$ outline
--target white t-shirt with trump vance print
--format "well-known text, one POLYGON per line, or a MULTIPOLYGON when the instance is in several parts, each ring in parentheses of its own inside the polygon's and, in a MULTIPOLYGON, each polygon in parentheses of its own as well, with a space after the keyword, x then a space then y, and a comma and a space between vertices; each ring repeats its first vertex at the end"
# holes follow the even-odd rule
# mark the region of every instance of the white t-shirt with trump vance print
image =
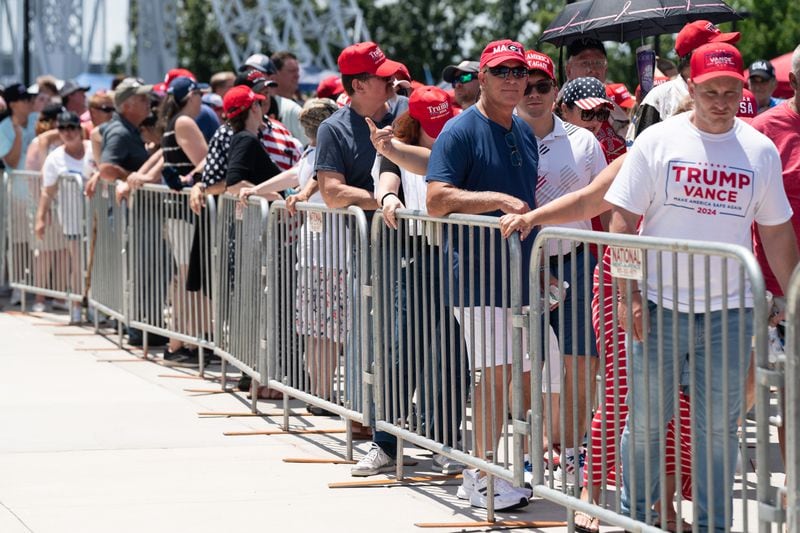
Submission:
MULTIPOLYGON (((754 222, 763 225, 778 225, 790 219, 792 212, 783 187, 779 154, 771 141, 738 118, 732 129, 724 134, 711 134, 698 130, 690 121, 691 111, 673 117, 644 131, 637 140, 604 199, 644 218, 640 226, 640 235, 674 238, 679 243, 689 240, 736 244, 751 249, 751 227, 754 222)), ((712 311, 723 308, 722 261, 712 257, 709 289, 712 311)), ((689 312, 689 288, 688 261, 684 254, 678 254, 678 311, 689 312)), ((696 312, 703 312, 705 305, 704 261, 702 255, 694 258, 694 303, 696 312)), ((729 309, 739 307, 739 267, 736 261, 728 260, 727 301, 729 309)), ((663 278, 662 296, 665 308, 674 309, 672 260, 668 253, 662 259, 663 278)), ((648 256, 647 296, 652 301, 657 301, 656 253, 650 252, 648 256)), ((747 308, 752 305, 752 298, 747 284, 744 304, 747 308)))
MULTIPOLYGON (((542 206, 564 195, 587 186, 607 165, 603 150, 596 138, 589 130, 563 121, 554 115, 555 122, 553 131, 543 138, 537 138, 539 152, 538 179, 536 193, 537 207, 542 206)), ((559 226, 587 230, 592 230, 590 219, 557 225, 559 226)), ((552 257, 558 253, 558 241, 549 240, 549 253, 552 257)), ((565 242, 562 246, 562 253, 569 252, 569 244, 565 242)))

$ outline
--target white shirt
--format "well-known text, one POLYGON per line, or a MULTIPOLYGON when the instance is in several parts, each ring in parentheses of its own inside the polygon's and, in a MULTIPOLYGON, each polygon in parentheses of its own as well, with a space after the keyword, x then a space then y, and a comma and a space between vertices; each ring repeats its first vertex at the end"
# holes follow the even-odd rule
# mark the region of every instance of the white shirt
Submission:
MULTIPOLYGON (((588 130, 564 121, 554 115, 554 129, 543 138, 536 138, 539 150, 538 177, 536 193, 537 206, 543 206, 564 195, 587 186, 607 165, 602 147, 593 134, 588 130)), ((592 230, 591 220, 583 220, 556 225, 558 226, 587 230, 592 230)), ((559 251, 558 241, 551 240, 548 244, 549 254, 556 255, 559 251)), ((569 244, 565 243, 562 248, 562 253, 569 252, 569 244)))
MULTIPOLYGON (((690 121, 693 112, 678 115, 645 130, 637 140, 605 197, 608 202, 644 217, 640 227, 640 235, 674 238, 678 241, 696 240, 735 244, 751 249, 751 227, 754 222, 763 225, 778 225, 790 219, 792 212, 783 187, 779 154, 770 140, 742 121, 736 120, 732 129, 724 134, 712 134, 700 131, 690 121)), ((711 310, 721 310, 725 288, 722 284, 722 259, 713 257, 710 264, 712 274, 709 283, 711 310)), ((679 312, 688 312, 690 299, 687 259, 679 253, 677 279, 679 312)), ((727 303, 729 308, 739 308, 739 268, 736 261, 728 260, 727 303)), ((673 309, 673 275, 671 254, 662 256, 663 278, 662 298, 666 308, 673 309)), ((703 280, 704 258, 697 255, 694 259, 695 288, 693 297, 696 311, 704 311, 705 289, 703 280)), ((647 297, 652 301, 657 300, 656 252, 648 253, 647 297)), ((745 307, 753 306, 748 284, 745 294, 745 307)))
MULTIPOLYGON (((331 269, 344 270, 349 264, 349 257, 344 251, 350 249, 351 238, 350 232, 346 230, 346 219, 341 216, 317 211, 308 211, 305 216, 305 222, 300 231, 299 245, 297 249, 298 268, 321 267, 331 269), (345 220, 344 224, 340 224, 340 220, 345 220)), ((316 163, 316 146, 308 146, 298 163, 298 173, 299 191, 313 178, 316 163)), ((307 202, 326 206, 318 189, 307 202)))
POLYGON ((60 187, 55 199, 56 209, 65 235, 79 235, 81 231, 81 225, 83 218, 83 207, 84 203, 83 188, 92 170, 93 164, 93 157, 90 140, 83 141, 85 150, 83 159, 76 159, 67 154, 63 145, 56 148, 46 157, 42 169, 42 179, 44 188, 56 185, 61 174, 67 173, 76 175, 80 181, 80 187, 60 187))

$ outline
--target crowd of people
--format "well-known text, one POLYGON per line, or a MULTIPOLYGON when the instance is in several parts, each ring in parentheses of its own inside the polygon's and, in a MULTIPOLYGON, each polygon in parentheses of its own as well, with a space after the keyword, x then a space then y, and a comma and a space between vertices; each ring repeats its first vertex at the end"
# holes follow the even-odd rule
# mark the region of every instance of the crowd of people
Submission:
MULTIPOLYGON (((0 122, 0 156, 6 169, 41 171, 42 191, 35 220, 36 249, 42 251, 36 277, 53 276, 51 255, 66 253, 72 286, 78 286, 77 246, 57 250, 53 234, 74 235, 74 220, 49 214, 61 173, 80 175, 87 195, 92 196, 101 181, 115 184, 118 201, 148 183, 163 183, 175 190, 190 189, 190 208, 200 214, 208 195, 230 194, 286 200, 290 214, 298 202, 382 212, 387 227, 398 228, 397 209, 414 209, 438 218, 454 213, 497 216, 503 236, 520 233, 524 281, 538 227, 550 226, 739 244, 755 250, 780 317, 790 276, 797 263, 800 196, 800 46, 794 51, 790 81, 796 95, 784 102, 772 97, 776 74, 770 62, 759 58, 745 71, 736 33, 724 33, 706 20, 684 26, 676 40, 677 65, 660 58, 655 87, 645 94, 608 80, 605 44, 585 37, 568 44, 564 85, 560 86, 552 58, 509 39, 490 42, 476 61, 469 58, 442 70, 449 90, 412 81, 405 64, 387 58, 377 44, 363 41, 343 49, 337 61, 341 75, 323 79, 314 96, 304 101, 298 90, 300 66, 291 51, 252 55, 234 72, 215 73, 207 86, 186 69, 173 68, 157 86, 135 78, 118 79, 110 91, 89 92, 92 88, 42 75, 32 87, 12 83, 2 91, 6 115, 0 122), (719 207, 690 201, 694 183, 716 195, 719 207), (737 168, 736 180, 721 173, 707 178, 708 169, 737 168)), ((597 503, 602 486, 621 476, 621 512, 640 520, 650 519, 653 503, 662 528, 681 532, 691 526, 678 518, 672 497, 697 498, 699 513, 691 519, 702 528, 727 529, 723 492, 710 490, 733 482, 725 475, 735 469, 738 419, 753 405, 738 377, 748 372, 735 357, 722 364, 722 353, 738 353, 741 323, 752 325, 751 297, 741 309, 737 271, 729 270, 727 287, 710 286, 711 328, 729 333, 694 349, 693 357, 647 365, 660 347, 669 353, 688 338, 691 302, 705 303, 705 294, 654 276, 628 286, 612 276, 608 250, 600 258, 588 245, 565 254, 551 245, 549 270, 577 266, 578 282, 564 286, 559 308, 550 311, 548 413, 565 404, 564 424, 551 423, 544 447, 564 452, 555 475, 582 490, 581 499, 597 503), (713 389, 690 397, 672 389, 673 364, 679 374, 690 366, 704 384, 707 357, 712 368, 727 368, 708 377, 713 389), (679 413, 657 410, 656 402, 625 402, 649 393, 641 387, 646 368, 649 383, 680 397, 679 413), (663 314, 679 334, 666 340, 641 320, 646 306, 654 317, 658 305, 678 312, 663 314), (666 491, 653 482, 645 488, 645 470, 658 471, 662 429, 667 428, 666 491), (691 452, 712 459, 710 471, 692 472, 691 452), (600 404, 591 409, 597 372, 604 375, 600 404), (694 443, 687 437, 692 417, 698 426, 694 443), (663 420, 663 427, 644 426, 644 420, 663 420), (598 291, 619 283, 618 293, 598 291), (623 331, 630 315, 633 331, 623 331)), ((472 359, 484 362, 471 399, 476 448, 468 452, 484 459, 498 450, 491 437, 501 434, 506 415, 501 409, 511 376, 507 338, 512 338, 510 311, 471 294, 460 304, 455 323, 440 315, 439 299, 431 302, 438 335, 461 340, 472 359), (486 328, 475 329, 476 321, 494 325, 502 340, 483 338, 486 328)), ((304 241, 297 248, 298 267, 308 271, 296 292, 296 334, 303 336, 314 396, 331 396, 330 376, 347 341, 348 294, 342 290, 344 273, 311 256, 316 246, 304 241)), ((395 469, 396 437, 382 431, 366 431, 373 444, 352 470, 353 476, 369 476, 395 469)), ((464 472, 458 496, 483 509, 489 505, 487 475, 437 453, 433 465, 444 473, 464 472)), ((494 510, 515 509, 529 504, 531 490, 494 479, 494 510)), ((164 359, 196 363, 196 347, 150 334, 150 345, 165 344, 164 359)), ((192 290, 190 254, 174 252, 176 290, 192 290)), ((166 234, 172 239, 192 242, 192 223, 168 219, 166 234)), ((592 533, 599 531, 598 518, 578 511, 575 528, 592 533)), ((441 294, 434 278, 416 281, 427 294, 441 294)), ((539 357, 524 358, 525 381, 539 357)), ((142 332, 130 329, 129 343, 141 344, 142 332)), ((44 310, 49 303, 38 295, 33 310, 44 310)), ((422 238, 420 246, 434 254, 436 244, 422 238)), ((448 244, 466 253, 470 243, 454 241, 448 244)), ((465 444, 447 436, 444 444, 457 449, 465 444)), ((687 354, 690 347, 682 343, 674 351, 687 354)), ((398 313, 403 321, 415 306, 398 313)), ((200 305, 200 299, 172 297, 200 305)), ((492 257, 479 266, 494 266, 492 257)))

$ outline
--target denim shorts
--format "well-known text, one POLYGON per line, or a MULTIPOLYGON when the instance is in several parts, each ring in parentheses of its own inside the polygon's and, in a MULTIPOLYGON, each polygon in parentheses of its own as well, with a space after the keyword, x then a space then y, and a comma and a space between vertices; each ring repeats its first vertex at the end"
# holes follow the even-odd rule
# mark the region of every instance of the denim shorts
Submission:
MULTIPOLYGON (((558 338, 561 355, 589 355, 597 358, 596 337, 591 319, 592 277, 597 261, 593 255, 581 247, 576 253, 565 256, 563 260, 563 278, 559 281, 567 281, 569 285, 560 304, 550 311, 550 325, 558 338), (584 254, 588 254, 588 269, 584 269, 584 254), (575 280, 572 275, 572 262, 576 263, 575 280), (573 307, 576 311, 576 323, 573 325, 573 307), (573 329, 575 329, 575 338, 573 338, 573 329), (587 344, 587 330, 588 332, 588 347, 587 344), (560 323, 563 315, 563 324, 560 323)), ((556 257, 551 258, 550 272, 552 276, 558 278, 558 266, 556 257)))

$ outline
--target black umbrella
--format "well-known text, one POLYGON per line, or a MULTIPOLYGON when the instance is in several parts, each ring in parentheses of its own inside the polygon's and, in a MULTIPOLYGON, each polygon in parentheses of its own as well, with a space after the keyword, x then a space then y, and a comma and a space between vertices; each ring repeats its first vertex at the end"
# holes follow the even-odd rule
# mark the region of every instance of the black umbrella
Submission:
POLYGON ((742 19, 733 9, 721 0, 582 0, 567 5, 550 26, 544 31, 540 40, 552 43, 557 46, 563 46, 578 38, 592 38, 602 41, 627 42, 654 35, 678 33, 686 23, 701 19, 717 23, 727 22, 742 19))

